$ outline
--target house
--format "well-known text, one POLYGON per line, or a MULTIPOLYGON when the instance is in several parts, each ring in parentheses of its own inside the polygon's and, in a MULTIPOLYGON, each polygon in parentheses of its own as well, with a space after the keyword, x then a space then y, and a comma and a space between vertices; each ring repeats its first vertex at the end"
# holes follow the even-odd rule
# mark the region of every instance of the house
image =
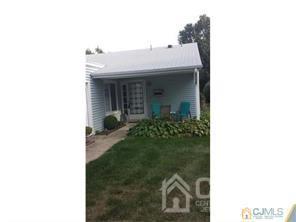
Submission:
POLYGON ((199 83, 199 70, 202 66, 197 43, 190 43, 181 45, 170 45, 163 47, 135 50, 98 54, 86 55, 86 77, 87 113, 86 117, 87 121, 87 125, 92 127, 97 131, 103 130, 103 121, 106 115, 113 115, 120 119, 124 118, 128 121, 134 121, 151 117, 151 103, 156 102, 169 108, 172 113, 178 111, 182 101, 190 102, 190 108, 191 116, 199 118, 200 114, 199 83))

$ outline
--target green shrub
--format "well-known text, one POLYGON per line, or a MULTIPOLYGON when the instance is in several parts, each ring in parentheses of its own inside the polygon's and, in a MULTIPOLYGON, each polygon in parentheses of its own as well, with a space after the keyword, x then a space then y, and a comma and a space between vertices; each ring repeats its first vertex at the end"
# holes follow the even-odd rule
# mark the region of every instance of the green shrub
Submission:
POLYGON ((204 120, 210 121, 210 113, 209 108, 208 110, 201 112, 200 119, 202 121, 206 121, 204 120))
POLYGON ((86 126, 86 136, 90 135, 92 132, 92 128, 88 126, 86 126))
POLYGON ((167 120, 155 119, 143 120, 134 127, 130 129, 128 135, 135 136, 163 138, 180 137, 204 136, 211 134, 210 133, 210 123, 209 114, 203 114, 200 120, 192 119, 185 120, 181 122, 175 122, 167 120))
POLYGON ((111 130, 117 127, 118 125, 118 121, 116 117, 112 115, 108 115, 110 116, 105 117, 104 122, 104 128, 109 129, 107 130, 111 130))

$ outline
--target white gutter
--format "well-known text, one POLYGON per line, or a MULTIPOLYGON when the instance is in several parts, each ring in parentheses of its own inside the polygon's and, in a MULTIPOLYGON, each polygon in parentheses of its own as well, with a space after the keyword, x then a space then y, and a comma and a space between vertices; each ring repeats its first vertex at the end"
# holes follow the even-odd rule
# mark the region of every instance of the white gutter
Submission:
POLYGON ((189 67, 178 67, 162 69, 147 70, 131 71, 122 72, 102 73, 93 73, 90 75, 94 78, 110 78, 114 79, 119 78, 128 78, 146 76, 157 75, 166 74, 170 74, 184 72, 191 72, 196 68, 202 68, 197 66, 196 66, 193 66, 189 67))

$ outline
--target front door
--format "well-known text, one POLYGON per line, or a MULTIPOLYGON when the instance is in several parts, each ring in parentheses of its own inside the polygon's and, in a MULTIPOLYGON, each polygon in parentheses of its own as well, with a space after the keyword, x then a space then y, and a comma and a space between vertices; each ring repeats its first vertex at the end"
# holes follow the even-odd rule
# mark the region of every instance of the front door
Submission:
POLYGON ((122 107, 124 112, 128 117, 129 120, 137 120, 142 119, 146 117, 146 104, 145 81, 139 80, 135 81, 132 81, 124 82, 121 87, 122 93, 122 107))

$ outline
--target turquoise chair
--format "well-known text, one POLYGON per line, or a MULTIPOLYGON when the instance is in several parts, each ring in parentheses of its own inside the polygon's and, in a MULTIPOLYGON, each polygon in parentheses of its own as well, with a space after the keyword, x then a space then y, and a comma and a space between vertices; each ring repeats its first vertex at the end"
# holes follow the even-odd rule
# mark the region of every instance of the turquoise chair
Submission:
POLYGON ((160 118, 161 110, 160 112, 161 108, 161 107, 159 103, 153 103, 151 104, 152 118, 160 118))
POLYGON ((180 108, 179 115, 181 119, 182 121, 182 119, 190 117, 191 119, 190 106, 190 102, 181 102, 180 108))

